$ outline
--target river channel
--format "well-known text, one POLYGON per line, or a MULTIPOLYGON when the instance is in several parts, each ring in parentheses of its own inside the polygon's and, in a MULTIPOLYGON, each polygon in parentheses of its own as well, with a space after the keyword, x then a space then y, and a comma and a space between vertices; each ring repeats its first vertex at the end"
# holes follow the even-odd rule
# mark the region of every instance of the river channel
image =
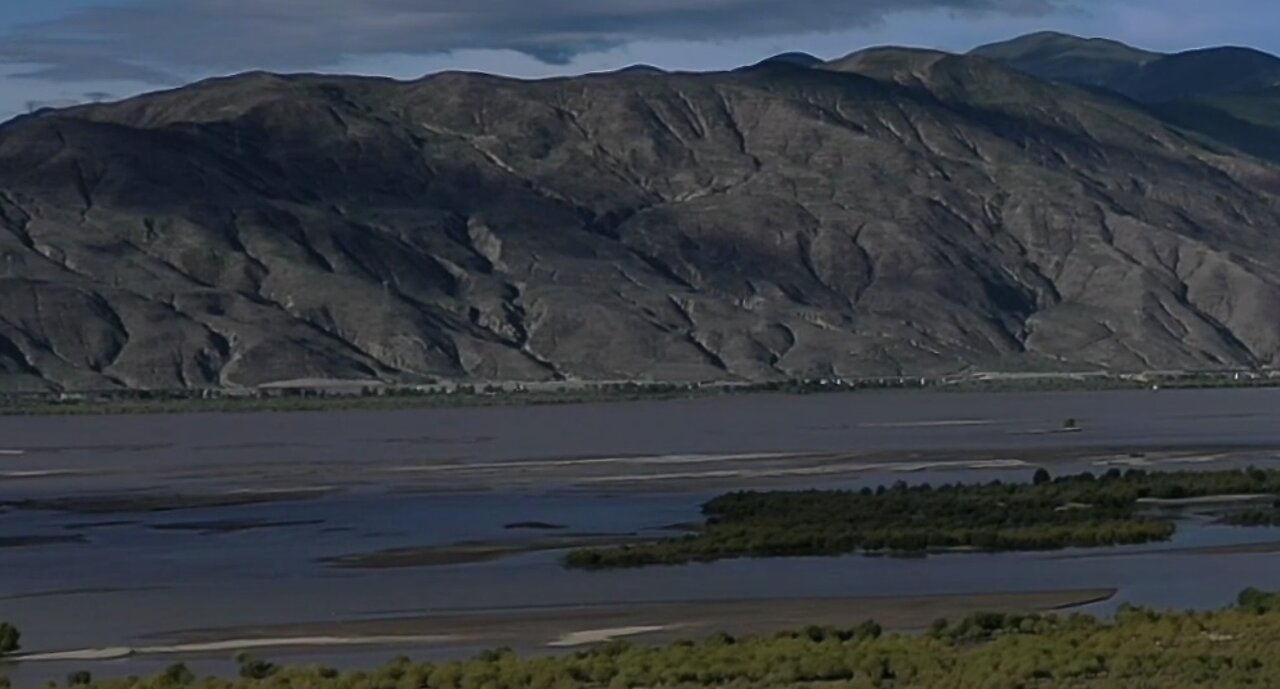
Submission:
MULTIPOLYGON (((22 628, 25 652, 154 647, 210 632, 446 615, 736 600, 917 597, 1114 588, 1115 596, 1085 609, 1104 614, 1122 601, 1162 607, 1217 607, 1247 586, 1280 588, 1280 548, 1231 546, 1280 543, 1280 529, 1235 529, 1189 518, 1170 544, 1083 552, 962 554, 913 559, 863 556, 744 561, 605 572, 565 571, 557 550, 515 547, 556 537, 661 535, 698 518, 702 501, 733 488, 861 486, 896 481, 1026 480, 1038 465, 1062 472, 1130 466, 1169 469, 1254 465, 1280 469, 1280 393, 1265 389, 1041 394, 866 393, 792 397, 767 395, 584 406, 286 414, 0 418, 0 518, 0 618, 22 628), (358 553, 476 542, 511 545, 510 555, 424 567, 336 568, 332 559, 358 553)), ((222 669, 228 654, 205 653, 81 661, 22 662, 0 668, 21 687, 85 666, 101 677, 153 671, 181 658, 200 668, 222 669)), ((291 661, 371 665, 398 653, 441 658, 471 650, 473 644, 422 638, 364 648, 283 648, 262 653, 291 661)))

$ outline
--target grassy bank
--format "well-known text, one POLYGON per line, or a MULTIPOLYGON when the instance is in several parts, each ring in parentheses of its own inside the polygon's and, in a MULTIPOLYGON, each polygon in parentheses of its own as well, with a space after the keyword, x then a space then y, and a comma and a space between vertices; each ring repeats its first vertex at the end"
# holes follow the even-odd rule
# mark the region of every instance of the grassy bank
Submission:
POLYGON ((87 673, 76 673, 69 682, 93 689, 168 689, 187 686, 214 689, 306 688, 311 689, 612 689, 732 687, 845 687, 852 689, 1102 689, 1209 687, 1220 689, 1280 686, 1280 597, 1253 590, 1242 593, 1236 606, 1216 612, 1167 612, 1125 607, 1110 621, 1084 615, 978 613, 955 621, 937 620, 924 635, 884 634, 879 624, 869 621, 842 627, 812 627, 777 635, 738 638, 720 633, 698 642, 679 642, 660 647, 641 647, 615 641, 570 655, 527 658, 505 650, 486 651, 465 662, 417 663, 404 657, 372 672, 345 672, 323 667, 284 667, 242 655, 239 679, 196 678, 182 664, 156 678, 96 681, 87 673))

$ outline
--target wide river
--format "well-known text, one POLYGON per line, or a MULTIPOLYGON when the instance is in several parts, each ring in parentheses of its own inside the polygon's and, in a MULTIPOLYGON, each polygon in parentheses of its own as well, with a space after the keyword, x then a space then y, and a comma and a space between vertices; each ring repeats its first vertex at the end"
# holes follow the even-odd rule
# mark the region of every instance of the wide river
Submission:
MULTIPOLYGON (((96 417, 0 418, 0 501, 14 506, 0 509, 0 618, 22 628, 26 652, 138 646, 168 642, 183 632, 545 606, 750 599, 911 596, 1098 588, 1118 588, 1118 597, 1096 608, 1102 612, 1123 601, 1160 606, 1221 606, 1247 585, 1280 588, 1280 552, 1189 554, 1197 547, 1280 542, 1280 531, 1187 523, 1171 544, 1081 553, 955 555, 915 559, 853 557, 754 561, 609 572, 565 571, 556 552, 532 552, 484 562, 391 569, 337 569, 322 559, 389 548, 546 538, 547 532, 506 528, 517 522, 546 522, 574 534, 656 533, 669 525, 696 520, 702 500, 732 487, 866 485, 892 481, 1026 479, 1036 463, 1062 471, 1124 466, 1280 466, 1280 392, 1269 389, 1035 394, 873 393, 808 396, 735 396, 687 401, 486 409, 96 417), (264 495, 292 489, 316 490, 315 495, 218 507, 184 507, 179 496, 264 495), (127 501, 172 496, 168 511, 148 511, 127 501), (88 496, 108 503, 27 504, 88 496)), ((22 663, 0 668, 23 687, 85 663, 22 663)), ((393 654, 383 649, 294 652, 290 659, 372 663, 393 654)), ((174 660, 139 657, 87 666, 100 676, 151 671, 174 660)), ((409 652, 433 653, 428 643, 409 652)))

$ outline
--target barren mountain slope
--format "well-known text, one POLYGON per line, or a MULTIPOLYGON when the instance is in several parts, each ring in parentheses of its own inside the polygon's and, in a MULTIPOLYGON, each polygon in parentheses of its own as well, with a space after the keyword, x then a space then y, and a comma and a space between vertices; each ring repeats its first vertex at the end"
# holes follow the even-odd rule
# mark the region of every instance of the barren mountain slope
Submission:
POLYGON ((623 73, 534 82, 450 73, 411 83, 335 77, 250 74, 113 104, 40 114, 0 126, 0 386, 73 388, 247 385, 297 378, 765 378, 941 372, 977 368, 1196 368, 1276 364, 1280 351, 1280 170, 1172 129, 1122 101, 1032 79, 982 58, 883 50, 855 55, 822 68, 782 65, 718 74, 623 73))

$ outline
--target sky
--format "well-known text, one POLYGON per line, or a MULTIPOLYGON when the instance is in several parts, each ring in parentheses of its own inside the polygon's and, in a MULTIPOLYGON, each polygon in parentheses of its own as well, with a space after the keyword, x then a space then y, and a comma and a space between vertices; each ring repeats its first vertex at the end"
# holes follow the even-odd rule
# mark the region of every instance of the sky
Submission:
POLYGON ((796 50, 831 59, 873 45, 895 44, 960 51, 1041 29, 1112 38, 1149 50, 1174 51, 1214 45, 1245 45, 1280 54, 1280 0, 807 0, 0 0, 0 121, 38 107, 116 99, 209 77, 253 70, 356 73, 407 79, 458 68, 527 78, 607 70, 638 64, 685 70, 726 69, 752 63, 771 55, 796 50))

